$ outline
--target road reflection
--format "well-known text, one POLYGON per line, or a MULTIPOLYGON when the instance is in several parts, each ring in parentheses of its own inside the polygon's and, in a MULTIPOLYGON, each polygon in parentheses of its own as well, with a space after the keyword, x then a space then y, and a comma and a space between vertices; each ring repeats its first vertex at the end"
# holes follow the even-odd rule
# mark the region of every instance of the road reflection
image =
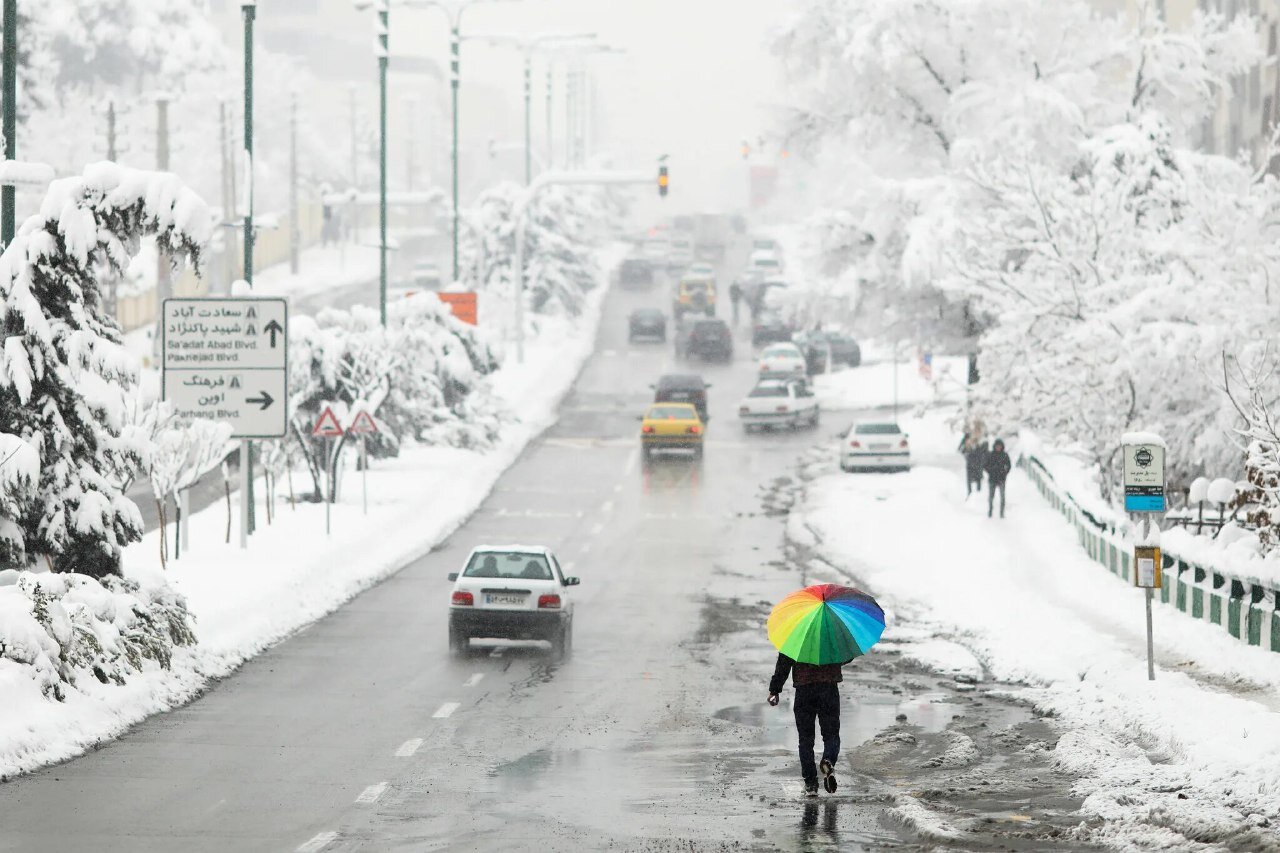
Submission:
POLYGON ((820 802, 810 801, 804 804, 800 827, 800 841, 807 843, 812 843, 816 841, 828 842, 834 845, 838 844, 837 819, 837 803, 830 801, 820 802), (819 825, 819 817, 821 813, 821 825, 819 825))
POLYGON ((676 491, 694 493, 700 490, 703 480, 703 465, 701 460, 688 455, 661 455, 644 461, 642 465, 642 487, 645 494, 672 492, 676 491))

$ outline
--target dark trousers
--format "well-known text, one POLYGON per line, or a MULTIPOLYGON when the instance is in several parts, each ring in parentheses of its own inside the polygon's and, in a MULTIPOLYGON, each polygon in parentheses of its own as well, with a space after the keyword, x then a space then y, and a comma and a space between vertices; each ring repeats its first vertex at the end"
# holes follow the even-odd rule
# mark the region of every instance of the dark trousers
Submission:
POLYGON ((980 471, 976 472, 967 472, 967 485, 966 498, 975 491, 980 493, 982 489, 982 474, 980 471))
POLYGON ((840 699, 838 685, 834 683, 821 683, 795 687, 794 715, 798 732, 799 753, 803 778, 807 781, 816 779, 818 774, 814 756, 815 734, 815 720, 820 727, 823 743, 822 757, 834 765, 838 756, 840 744, 840 699))
POLYGON ((1003 518, 1005 513, 1005 480, 991 480, 989 484, 988 495, 989 493, 989 509, 988 513, 989 517, 993 514, 995 495, 997 488, 1000 494, 1000 517, 1003 518))

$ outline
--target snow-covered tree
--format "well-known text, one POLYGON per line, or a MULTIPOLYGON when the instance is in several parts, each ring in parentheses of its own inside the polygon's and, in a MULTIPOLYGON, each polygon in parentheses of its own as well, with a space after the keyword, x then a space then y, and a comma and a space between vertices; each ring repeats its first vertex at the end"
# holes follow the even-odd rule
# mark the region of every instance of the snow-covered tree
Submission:
POLYGON ((120 548, 141 537, 141 522, 135 506, 123 495, 119 483, 129 480, 128 470, 142 466, 147 447, 123 433, 126 421, 124 398, 134 384, 137 365, 121 344, 119 329, 103 311, 103 293, 97 270, 104 265, 119 272, 127 264, 143 236, 154 235, 173 257, 198 261, 201 246, 212 229, 206 205, 173 176, 122 169, 110 163, 88 166, 82 176, 55 181, 38 214, 28 219, 0 258, 0 317, 5 339, 0 358, 0 432, 16 435, 37 449, 41 464, 37 500, 14 521, 21 532, 20 552, 29 561, 43 558, 57 571, 74 571, 97 576, 118 572, 120 548))

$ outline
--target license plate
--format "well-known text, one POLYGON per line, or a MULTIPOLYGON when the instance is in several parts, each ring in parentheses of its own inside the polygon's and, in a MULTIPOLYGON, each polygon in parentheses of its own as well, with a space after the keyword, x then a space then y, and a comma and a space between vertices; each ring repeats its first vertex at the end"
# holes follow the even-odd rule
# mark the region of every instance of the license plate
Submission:
POLYGON ((485 603, 488 605, 507 605, 520 606, 524 604, 526 596, 517 594, 485 594, 485 603))
POLYGON ((874 451, 885 451, 889 449, 889 445, 885 444, 870 444, 870 449, 874 451))

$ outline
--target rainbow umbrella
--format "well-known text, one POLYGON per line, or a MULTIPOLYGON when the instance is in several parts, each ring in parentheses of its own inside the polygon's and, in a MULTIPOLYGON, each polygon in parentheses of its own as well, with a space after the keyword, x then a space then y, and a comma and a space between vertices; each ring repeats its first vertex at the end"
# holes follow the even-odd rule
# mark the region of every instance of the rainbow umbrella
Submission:
POLYGON ((831 584, 818 584, 790 593, 774 607, 767 621, 768 636, 773 645, 782 653, 796 661, 811 664, 845 663, 866 653, 880 638, 885 628, 884 612, 872 597, 854 588, 831 584))

